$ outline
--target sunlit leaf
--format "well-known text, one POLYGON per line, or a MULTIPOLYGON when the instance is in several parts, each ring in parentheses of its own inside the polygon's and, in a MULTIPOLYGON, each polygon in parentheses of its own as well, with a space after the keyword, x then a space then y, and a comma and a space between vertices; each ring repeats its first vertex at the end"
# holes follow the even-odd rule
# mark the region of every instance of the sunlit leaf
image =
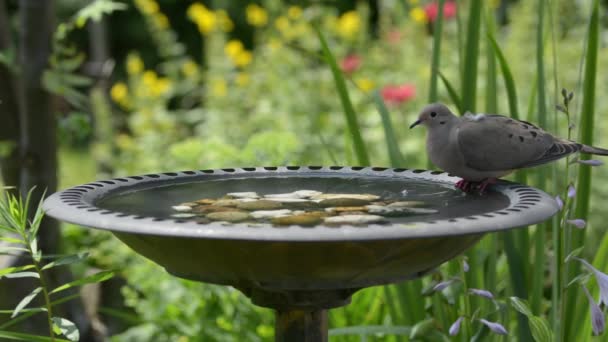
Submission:
POLYGON ((46 270, 57 266, 66 265, 76 263, 86 259, 89 255, 88 252, 82 252, 80 253, 66 256, 58 259, 47 264, 43 267, 42 266, 42 270, 46 270))
POLYGON ((92 283, 98 283, 102 282, 111 278, 115 275, 115 271, 103 271, 92 275, 76 280, 60 286, 49 292, 52 294, 60 292, 70 288, 87 284, 92 283))
POLYGON ((29 294, 22 299, 15 308, 11 317, 12 318, 16 317, 22 309, 26 307, 42 290, 42 287, 37 287, 29 294))
POLYGON ((57 317, 53 317, 52 320, 53 324, 60 330, 63 335, 71 341, 80 341, 80 336, 79 331, 74 323, 64 318, 57 317))

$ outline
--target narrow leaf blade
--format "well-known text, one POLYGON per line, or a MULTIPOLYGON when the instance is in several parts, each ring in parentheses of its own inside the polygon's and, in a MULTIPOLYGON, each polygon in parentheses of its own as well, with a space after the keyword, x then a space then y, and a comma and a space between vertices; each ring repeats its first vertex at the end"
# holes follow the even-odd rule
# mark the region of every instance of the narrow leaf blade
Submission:
POLYGON ((42 287, 38 287, 35 289, 29 294, 22 299, 15 308, 11 317, 12 318, 16 317, 22 309, 24 309, 38 294, 42 291, 42 287))
POLYGON ((66 290, 70 288, 87 284, 92 283, 97 283, 102 282, 111 278, 115 275, 115 271, 102 271, 86 277, 71 282, 60 286, 52 290, 50 293, 51 294, 57 293, 66 290))

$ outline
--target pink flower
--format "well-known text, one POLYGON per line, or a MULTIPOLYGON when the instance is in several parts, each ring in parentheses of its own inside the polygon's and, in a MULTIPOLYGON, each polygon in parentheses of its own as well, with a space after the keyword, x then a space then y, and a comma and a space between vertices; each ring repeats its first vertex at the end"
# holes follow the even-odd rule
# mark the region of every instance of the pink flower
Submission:
POLYGON ((340 67, 343 72, 347 74, 350 74, 357 70, 360 66, 362 62, 362 61, 361 57, 355 54, 351 54, 342 59, 340 63, 340 67))
MULTIPOLYGON (((428 22, 434 22, 438 15, 439 7, 438 2, 435 1, 426 5, 424 9, 428 22)), ((450 19, 455 17, 457 12, 457 6, 455 1, 446 1, 444 4, 444 8, 443 15, 444 19, 450 19)))
POLYGON ((411 99, 415 96, 416 90, 414 85, 410 84, 404 84, 400 85, 388 85, 382 88, 381 94, 385 102, 389 103, 387 104, 397 105, 407 101, 411 99))

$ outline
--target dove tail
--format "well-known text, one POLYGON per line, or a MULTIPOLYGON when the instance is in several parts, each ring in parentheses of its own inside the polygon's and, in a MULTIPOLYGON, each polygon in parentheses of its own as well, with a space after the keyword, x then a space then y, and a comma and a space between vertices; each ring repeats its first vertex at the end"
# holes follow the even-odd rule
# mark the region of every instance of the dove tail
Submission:
POLYGON ((605 149, 581 144, 581 148, 580 151, 584 153, 586 153, 598 155, 608 156, 608 149, 605 149))

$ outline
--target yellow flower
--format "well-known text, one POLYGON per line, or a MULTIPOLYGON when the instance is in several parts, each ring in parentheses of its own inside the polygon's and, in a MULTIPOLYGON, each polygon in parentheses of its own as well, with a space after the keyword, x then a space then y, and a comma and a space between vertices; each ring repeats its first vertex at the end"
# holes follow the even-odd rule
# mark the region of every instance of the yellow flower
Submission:
POLYGON ((156 80, 149 91, 152 93, 152 96, 157 96, 162 95, 168 92, 171 87, 171 80, 165 77, 156 80))
POLYGON ((410 16, 415 22, 420 23, 426 23, 427 19, 425 11, 420 7, 416 7, 411 9, 409 14, 410 16))
POLYGON ((194 62, 190 60, 189 60, 183 64, 182 65, 181 70, 183 74, 187 77, 193 77, 197 75, 198 73, 198 65, 194 62))
POLYGON ((367 93, 371 91, 375 88, 375 83, 371 80, 366 78, 363 78, 355 80, 355 83, 359 89, 366 93, 367 93))
POLYGON ((340 35, 345 38, 352 38, 357 34, 360 29, 361 25, 361 19, 359 15, 356 11, 350 11, 345 13, 338 19, 337 26, 337 30, 340 35))
POLYGON ((225 54, 232 58, 236 56, 244 50, 244 47, 241 41, 234 39, 232 39, 225 45, 224 50, 225 54))
POLYGON ((162 29, 167 29, 169 26, 169 21, 167 17, 162 13, 157 13, 153 15, 154 24, 159 28, 162 29))
POLYGON ((142 77, 143 84, 148 88, 152 88, 156 82, 157 80, 157 75, 154 71, 148 70, 149 71, 145 71, 142 77))
POLYGON ((138 54, 129 54, 127 58, 126 68, 129 75, 136 75, 142 72, 144 68, 144 64, 142 60, 138 54))
POLYGON ((215 13, 203 5, 199 3, 194 3, 189 7, 187 11, 187 15, 191 20, 195 22, 201 34, 206 35, 213 31, 216 25, 217 19, 215 13))
POLYGON ((128 88, 126 84, 122 82, 119 82, 115 84, 111 87, 110 94, 111 97, 116 103, 121 104, 125 103, 126 100, 128 96, 128 88))
POLYGON ((220 9, 215 12, 218 23, 224 32, 231 32, 234 28, 234 24, 225 10, 220 9))
POLYGON ((138 7, 143 13, 148 14, 154 14, 158 12, 159 10, 159 5, 153 0, 136 0, 135 2, 138 7))
POLYGON ((289 30, 290 24, 290 22, 288 18, 284 16, 281 16, 275 20, 275 26, 280 32, 284 33, 289 30))
POLYGON ((218 97, 222 97, 226 96, 227 92, 227 87, 226 82, 222 79, 213 79, 211 83, 211 91, 212 95, 218 97))
POLYGON ((249 4, 246 8, 246 12, 247 22, 253 26, 258 27, 262 27, 266 25, 268 21, 268 15, 265 9, 256 4, 249 4))
POLYGON ((303 12, 301 7, 297 6, 290 6, 287 11, 287 15, 290 19, 295 20, 299 19, 301 17, 302 13, 303 12))
POLYGON ((249 85, 250 78, 249 74, 243 72, 239 72, 236 77, 235 82, 238 86, 246 86, 248 83, 249 85))
POLYGON ((240 53, 233 57, 233 61, 236 66, 240 67, 244 67, 250 64, 252 60, 253 57, 251 52, 246 50, 244 50, 240 52, 240 53))

